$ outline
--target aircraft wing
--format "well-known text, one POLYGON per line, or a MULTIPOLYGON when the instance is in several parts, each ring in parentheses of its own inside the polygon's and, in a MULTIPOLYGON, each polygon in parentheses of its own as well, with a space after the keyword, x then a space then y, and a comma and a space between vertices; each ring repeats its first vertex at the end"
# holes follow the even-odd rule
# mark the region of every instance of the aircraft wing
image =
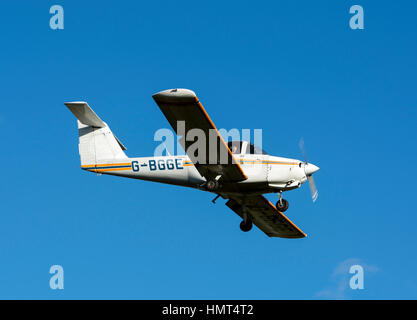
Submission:
MULTIPOLYGON (((306 237, 306 234, 304 233, 296 226, 268 200, 261 195, 256 196, 250 196, 246 198, 246 210, 253 223, 267 235, 270 237, 293 238, 301 238, 306 237)), ((243 218, 242 209, 242 200, 239 198, 232 198, 225 204, 236 213, 243 218)))
POLYGON ((247 178, 242 169, 236 160, 198 99, 193 91, 185 89, 172 89, 156 93, 153 98, 169 122, 172 127, 180 137, 180 143, 200 174, 208 180, 213 179, 220 175, 222 176, 222 180, 228 182, 236 182, 246 180, 247 178), (205 154, 196 155, 195 150, 191 150, 190 146, 194 144, 197 139, 194 136, 192 141, 186 140, 187 134, 193 129, 200 129, 204 132, 206 141, 205 145, 205 154), (184 125, 183 128, 177 127, 178 121, 182 121, 184 125), (217 143, 211 144, 209 142, 210 136, 217 143))

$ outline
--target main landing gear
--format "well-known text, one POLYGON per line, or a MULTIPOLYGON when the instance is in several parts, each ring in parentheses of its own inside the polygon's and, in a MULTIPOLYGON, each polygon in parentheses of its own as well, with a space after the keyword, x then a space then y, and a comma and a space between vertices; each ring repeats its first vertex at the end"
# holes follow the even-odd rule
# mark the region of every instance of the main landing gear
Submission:
POLYGON ((286 200, 282 198, 282 190, 279 194, 279 199, 276 204, 276 207, 279 211, 284 212, 288 209, 289 205, 289 202, 286 200))
POLYGON ((251 220, 247 220, 245 223, 244 219, 240 224, 240 228, 243 232, 247 232, 251 230, 253 225, 251 220))
POLYGON ((218 180, 209 180, 205 185, 206 189, 211 192, 218 190, 220 186, 220 184, 218 180))
POLYGON ((244 199, 242 206, 242 216, 243 220, 242 221, 240 224, 240 228, 243 232, 247 232, 251 230, 253 225, 253 224, 250 218, 247 213, 246 206, 246 202, 244 199))

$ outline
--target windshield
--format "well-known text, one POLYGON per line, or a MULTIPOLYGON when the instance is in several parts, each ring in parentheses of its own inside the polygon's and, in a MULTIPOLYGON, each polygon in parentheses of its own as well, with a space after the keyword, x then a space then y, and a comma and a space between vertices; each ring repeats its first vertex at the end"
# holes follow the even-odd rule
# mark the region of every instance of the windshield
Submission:
POLYGON ((263 149, 258 147, 253 144, 249 143, 246 144, 246 150, 242 150, 243 145, 243 141, 229 141, 227 145, 234 155, 235 154, 260 154, 267 155, 267 154, 263 149))
POLYGON ((233 154, 240 154, 241 152, 242 145, 242 141, 230 141, 229 143, 228 141, 228 146, 230 150, 231 150, 233 154))
POLYGON ((260 154, 267 155, 267 154, 263 149, 256 146, 252 144, 249 144, 247 149, 249 149, 247 153, 252 154, 260 154))

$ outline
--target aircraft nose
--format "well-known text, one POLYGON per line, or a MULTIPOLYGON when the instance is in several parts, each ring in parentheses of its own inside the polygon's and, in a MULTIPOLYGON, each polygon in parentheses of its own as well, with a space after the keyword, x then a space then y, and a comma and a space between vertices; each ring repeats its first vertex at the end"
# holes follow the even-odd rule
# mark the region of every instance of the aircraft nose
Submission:
POLYGON ((320 169, 320 168, 313 164, 309 163, 305 165, 305 173, 307 176, 311 175, 320 169))

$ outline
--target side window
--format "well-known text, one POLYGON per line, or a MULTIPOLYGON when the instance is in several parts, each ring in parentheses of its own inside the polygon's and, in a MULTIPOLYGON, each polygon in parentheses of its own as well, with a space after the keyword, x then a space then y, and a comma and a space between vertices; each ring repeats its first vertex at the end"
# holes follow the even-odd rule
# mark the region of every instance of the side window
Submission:
POLYGON ((228 141, 228 146, 230 150, 231 150, 233 154, 240 154, 241 152, 242 143, 239 141, 230 141, 229 143, 228 141))
POLYGON ((255 147, 255 154, 265 154, 265 152, 261 149, 259 147, 255 147))
POLYGON ((254 144, 248 144, 247 151, 247 153, 252 154, 262 154, 266 155, 267 153, 265 151, 258 147, 253 145, 254 144))

